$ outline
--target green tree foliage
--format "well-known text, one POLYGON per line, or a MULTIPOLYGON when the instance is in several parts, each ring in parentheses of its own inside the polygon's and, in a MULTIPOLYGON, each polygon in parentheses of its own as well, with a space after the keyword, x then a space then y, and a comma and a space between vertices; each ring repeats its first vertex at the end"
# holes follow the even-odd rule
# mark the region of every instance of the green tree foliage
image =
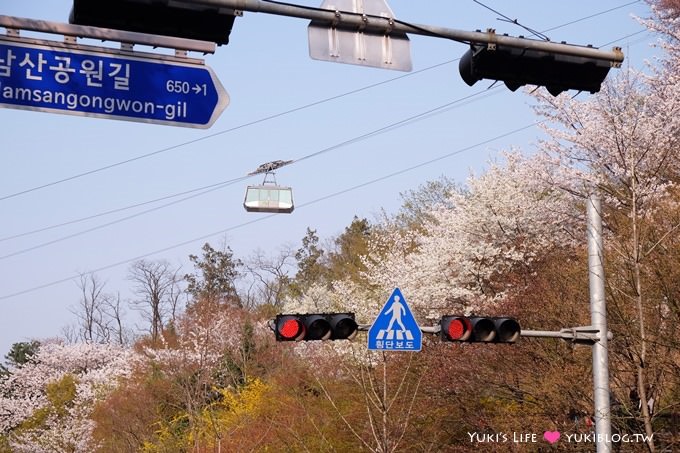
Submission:
POLYGON ((366 270, 362 258, 368 251, 369 239, 372 233, 372 228, 368 220, 359 218, 355 216, 349 226, 338 236, 334 239, 332 247, 327 249, 321 246, 316 230, 308 228, 305 236, 302 240, 302 245, 295 254, 298 270, 290 285, 291 297, 299 297, 313 285, 330 286, 333 282, 347 278, 353 281, 361 280, 361 273, 366 270))
POLYGON ((187 291, 196 300, 206 299, 215 303, 240 307, 243 306, 237 292, 235 282, 239 275, 239 269, 242 265, 241 259, 234 259, 232 250, 227 246, 221 251, 214 249, 208 242, 202 246, 203 256, 190 255, 189 259, 194 265, 196 273, 184 275, 188 284, 187 291))
POLYGON ((362 257, 367 254, 369 240, 372 230, 371 226, 366 219, 360 219, 355 216, 350 225, 346 227, 343 233, 334 240, 335 249, 328 253, 329 278, 332 280, 341 280, 346 278, 355 281, 359 281, 361 277, 361 273, 366 269, 362 261, 362 257))
POLYGON ((18 367, 28 362, 32 356, 36 354, 40 346, 39 342, 35 340, 28 342, 19 342, 13 344, 9 352, 5 355, 6 363, 13 367, 18 367))
POLYGON ((26 363, 37 351, 40 345, 39 341, 34 341, 28 342, 22 342, 14 343, 9 351, 5 356, 6 363, 10 368, 3 364, 0 364, 0 378, 9 376, 11 367, 17 367, 26 363))
POLYGON ((319 238, 315 230, 307 228, 306 234, 302 240, 302 246, 296 251, 295 256, 297 263, 297 271, 293 282, 291 283, 290 290, 293 297, 299 297, 308 288, 313 284, 325 282, 325 278, 327 269, 323 261, 325 252, 319 244, 319 238))
POLYGON ((409 190, 401 193, 402 203, 398 213, 392 219, 399 227, 407 229, 422 227, 427 221, 433 221, 432 210, 439 208, 451 208, 452 205, 450 197, 457 187, 456 183, 445 176, 442 176, 435 180, 425 182, 416 189, 409 190))

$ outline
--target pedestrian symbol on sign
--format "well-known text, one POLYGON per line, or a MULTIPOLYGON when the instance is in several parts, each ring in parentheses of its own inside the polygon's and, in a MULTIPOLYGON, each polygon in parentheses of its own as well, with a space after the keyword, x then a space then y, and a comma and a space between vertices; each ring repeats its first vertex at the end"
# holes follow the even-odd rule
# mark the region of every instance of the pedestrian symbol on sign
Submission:
POLYGON ((397 287, 387 301, 369 330, 368 339, 368 349, 373 350, 412 351, 420 351, 422 342, 422 335, 419 327, 399 289, 397 287))

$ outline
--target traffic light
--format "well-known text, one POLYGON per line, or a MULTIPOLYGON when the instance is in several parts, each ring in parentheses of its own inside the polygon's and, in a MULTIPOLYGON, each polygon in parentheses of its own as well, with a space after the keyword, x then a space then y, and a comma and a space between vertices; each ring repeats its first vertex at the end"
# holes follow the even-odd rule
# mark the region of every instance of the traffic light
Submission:
POLYGON ((353 339, 358 330, 358 326, 356 322, 354 313, 323 313, 321 314, 279 314, 274 321, 274 328, 277 341, 297 341, 330 340, 353 339))
POLYGON ((115 29, 143 33, 169 36, 214 42, 218 44, 227 44, 235 19, 235 12, 229 9, 213 7, 179 1, 157 0, 73 0, 73 6, 68 21, 73 24, 115 29))
POLYGON ((443 316, 440 321, 440 334, 443 341, 498 343, 514 343, 519 339, 521 330, 520 326, 517 320, 507 317, 482 317, 450 316, 443 316))
POLYGON ((460 60, 459 69, 462 79, 470 86, 483 79, 503 81, 512 92, 527 84, 543 86, 554 96, 571 89, 593 93, 598 92, 611 66, 610 61, 587 57, 566 55, 535 49, 510 47, 501 45, 471 42, 469 49, 460 60))

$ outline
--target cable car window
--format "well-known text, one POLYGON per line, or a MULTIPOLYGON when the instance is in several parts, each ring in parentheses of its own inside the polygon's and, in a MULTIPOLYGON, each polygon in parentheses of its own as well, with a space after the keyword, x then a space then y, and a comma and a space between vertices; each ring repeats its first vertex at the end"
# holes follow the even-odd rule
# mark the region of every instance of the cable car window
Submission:
POLYGON ((249 186, 246 191, 246 195, 244 203, 245 209, 249 212, 291 213, 294 207, 291 187, 271 186, 249 186))
POLYGON ((289 187, 277 186, 274 174, 274 169, 292 162, 276 161, 261 165, 255 172, 249 175, 261 173, 265 173, 264 182, 260 185, 247 186, 244 202, 244 206, 247 212, 287 213, 291 213, 294 208, 292 189, 289 187))

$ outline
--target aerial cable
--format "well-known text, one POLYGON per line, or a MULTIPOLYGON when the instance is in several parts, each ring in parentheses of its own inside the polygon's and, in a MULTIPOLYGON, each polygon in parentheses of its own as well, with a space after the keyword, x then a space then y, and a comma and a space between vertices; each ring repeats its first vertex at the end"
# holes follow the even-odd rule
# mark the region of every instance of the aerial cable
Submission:
MULTIPOLYGON (((0 260, 11 257, 68 239, 131 219, 156 210, 182 202, 227 186, 245 179, 250 174, 244 177, 221 182, 191 190, 126 207, 116 209, 59 224, 9 236, 4 238, 0 238, 0 242, 36 233, 63 226, 80 222, 105 215, 130 209, 163 200, 207 189, 198 194, 172 202, 98 226, 63 237, 5 255, 0 256, 0 260)), ((452 105, 476 96, 485 92, 481 91, 459 99, 406 119, 360 136, 332 146, 295 160, 280 162, 277 168, 311 158, 336 149, 367 139, 371 137, 431 116, 450 109, 452 105)), ((604 46, 648 31, 644 29, 602 45, 604 46)), ((613 8, 607 11, 610 11, 618 8, 613 8)), ((318 103, 326 101, 318 101, 318 103)))
POLYGON ((546 41, 550 41, 549 37, 543 33, 532 29, 519 23, 517 19, 511 19, 507 16, 499 12, 478 0, 474 0, 472 1, 495 13, 502 17, 504 21, 514 24, 528 31, 534 35, 539 37, 546 41))
POLYGON ((432 65, 425 68, 375 83, 316 101, 235 126, 224 130, 164 148, 108 165, 90 170, 37 186, 6 195, 0 197, 0 201, 13 198, 43 189, 91 175, 173 150, 245 128, 329 102, 348 96, 362 92, 389 83, 449 64, 457 61, 460 59, 454 59, 432 65))
POLYGON ((105 223, 65 236, 17 251, 4 255, 0 256, 0 260, 2 260, 22 254, 76 237, 95 231, 138 217, 197 197, 220 189, 232 184, 246 179, 246 177, 241 177, 219 185, 198 193, 161 205, 133 214, 105 223))
MULTIPOLYGON (((331 101, 405 78, 448 64, 458 61, 459 59, 450 60, 402 75, 330 97, 246 123, 231 128, 158 150, 74 175, 0 197, 0 201, 23 195, 107 170, 133 162, 205 140, 273 119, 331 101)), ((543 33, 570 25, 640 2, 640 0, 636 0, 570 22, 547 29, 543 33)), ((320 8, 306 7, 311 10, 316 10, 320 8)), ((407 24, 409 23, 398 21, 407 24)))
POLYGON ((88 216, 80 219, 64 222, 48 227, 36 229, 30 232, 16 234, 5 238, 0 238, 0 242, 59 227, 72 224, 137 207, 195 192, 200 192, 189 196, 158 206, 97 226, 56 239, 0 256, 0 260, 12 257, 69 239, 149 213, 223 188, 246 179, 251 176, 262 173, 276 163, 275 169, 309 159, 396 129, 447 111, 460 105, 466 105, 473 100, 480 100, 491 95, 498 94, 502 91, 490 92, 492 90, 483 90, 447 103, 437 107, 390 124, 378 129, 331 146, 294 160, 270 162, 248 175, 191 190, 122 208, 110 210, 103 213, 88 216))
POLYGON ((216 183, 153 199, 127 206, 113 209, 79 218, 24 232, 0 238, 0 242, 6 241, 35 234, 53 229, 78 223, 116 213, 144 206, 162 201, 197 192, 202 191, 201 195, 211 191, 220 189, 228 185, 245 180, 248 177, 239 177, 239 178, 223 181, 216 183))
MULTIPOLYGON (((269 214, 214 232, 141 255, 84 272, 78 275, 72 276, 36 286, 13 293, 0 296, 0 301, 74 280, 83 274, 96 273, 143 259, 219 235, 263 221, 279 214, 269 214)), ((462 153, 478 147, 523 131, 532 128, 547 120, 537 121, 477 143, 440 156, 435 158, 359 184, 299 205, 297 209, 304 208, 329 199, 408 172, 419 168, 462 153)))
MULTIPOLYGON (((635 0, 597 13, 596 13, 553 27, 542 31, 544 33, 552 31, 571 25, 605 14, 634 4, 642 2, 639 0, 635 0)), ((600 47, 604 47, 612 43, 608 43, 600 45, 600 47)), ((620 39, 626 39, 625 38, 620 39)))

